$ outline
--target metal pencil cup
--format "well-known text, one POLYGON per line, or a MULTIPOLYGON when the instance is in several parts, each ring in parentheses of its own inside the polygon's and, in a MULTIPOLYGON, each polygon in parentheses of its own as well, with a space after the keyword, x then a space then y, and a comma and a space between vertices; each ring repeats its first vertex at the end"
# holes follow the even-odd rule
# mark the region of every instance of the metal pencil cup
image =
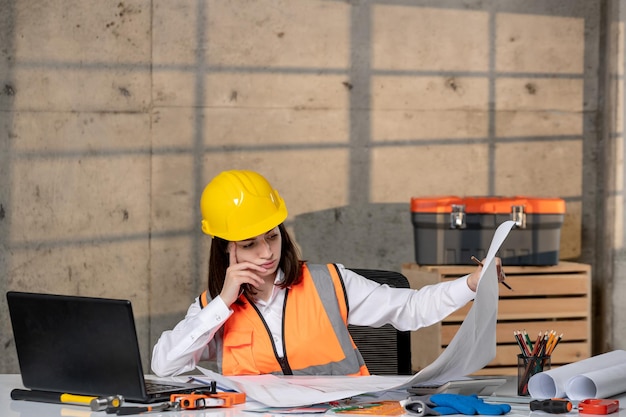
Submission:
POLYGON ((533 356, 527 357, 519 353, 517 364, 517 379, 518 383, 517 388, 517 394, 520 396, 529 396, 528 387, 528 383, 531 377, 536 374, 550 369, 551 365, 551 356, 533 356))

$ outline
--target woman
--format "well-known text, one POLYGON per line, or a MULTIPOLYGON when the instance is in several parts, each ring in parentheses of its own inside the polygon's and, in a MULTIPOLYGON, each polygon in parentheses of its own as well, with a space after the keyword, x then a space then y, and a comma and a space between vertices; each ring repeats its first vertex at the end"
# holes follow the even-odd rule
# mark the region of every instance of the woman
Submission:
MULTIPOLYGON (((438 322, 474 298, 480 275, 480 266, 471 274, 455 280, 424 287, 419 290, 396 288, 377 284, 339 265, 311 265, 301 260, 298 251, 283 224, 288 215, 284 201, 264 177, 254 171, 223 171, 207 185, 201 197, 202 231, 213 237, 210 251, 208 289, 189 307, 186 317, 171 330, 163 333, 153 349, 152 370, 157 376, 171 376, 194 370, 199 360, 215 360, 221 373, 225 375, 281 374, 290 375, 369 375, 368 370, 347 329, 348 324, 377 327, 388 323, 402 331, 415 330, 438 322)), ((500 260, 496 259, 501 281, 500 260)))

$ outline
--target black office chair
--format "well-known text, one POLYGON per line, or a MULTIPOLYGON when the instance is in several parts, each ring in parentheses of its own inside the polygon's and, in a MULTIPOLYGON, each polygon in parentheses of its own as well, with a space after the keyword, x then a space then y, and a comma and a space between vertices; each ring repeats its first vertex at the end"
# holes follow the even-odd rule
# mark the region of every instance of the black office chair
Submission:
MULTIPOLYGON (((348 329, 354 341, 362 355, 371 374, 382 375, 412 375, 411 356, 411 347, 410 332, 397 331, 392 325, 385 325, 379 328, 349 325, 348 329)), ((354 272, 376 282, 399 288, 410 288, 407 278, 400 273, 392 271, 349 268, 354 272)))

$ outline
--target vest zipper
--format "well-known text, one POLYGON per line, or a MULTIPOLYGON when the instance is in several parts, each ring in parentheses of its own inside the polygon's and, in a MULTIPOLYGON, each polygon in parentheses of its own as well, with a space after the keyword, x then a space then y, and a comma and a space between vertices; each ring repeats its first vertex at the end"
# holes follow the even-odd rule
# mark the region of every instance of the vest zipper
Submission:
POLYGON ((282 325, 281 333, 283 349, 284 356, 281 358, 277 357, 278 360, 284 375, 293 375, 293 372, 289 364, 287 357, 287 350, 285 338, 285 332, 286 310, 287 302, 289 294, 289 288, 285 288, 285 293, 283 309, 282 318, 282 322, 281 327, 282 325))
MULTIPOLYGON (((293 375, 293 371, 291 370, 290 366, 286 357, 286 351, 284 357, 279 356, 270 330, 263 316, 254 302, 248 298, 247 294, 246 297, 249 303, 254 309, 256 311, 264 326, 271 343, 275 357, 284 375, 293 375)), ((288 292, 288 288, 286 291, 284 304, 283 308, 282 333, 283 345, 283 349, 286 350, 284 345, 285 341, 284 336, 284 313, 286 309, 286 304, 288 292)))

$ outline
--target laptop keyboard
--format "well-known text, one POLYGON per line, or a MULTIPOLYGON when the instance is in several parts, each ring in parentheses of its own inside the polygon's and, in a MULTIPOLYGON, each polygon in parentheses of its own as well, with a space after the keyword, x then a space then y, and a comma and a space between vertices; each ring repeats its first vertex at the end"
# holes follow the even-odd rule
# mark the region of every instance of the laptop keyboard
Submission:
POLYGON ((176 390, 182 388, 178 385, 171 385, 166 383, 162 383, 150 381, 145 382, 147 393, 154 392, 158 392, 163 391, 176 390))

